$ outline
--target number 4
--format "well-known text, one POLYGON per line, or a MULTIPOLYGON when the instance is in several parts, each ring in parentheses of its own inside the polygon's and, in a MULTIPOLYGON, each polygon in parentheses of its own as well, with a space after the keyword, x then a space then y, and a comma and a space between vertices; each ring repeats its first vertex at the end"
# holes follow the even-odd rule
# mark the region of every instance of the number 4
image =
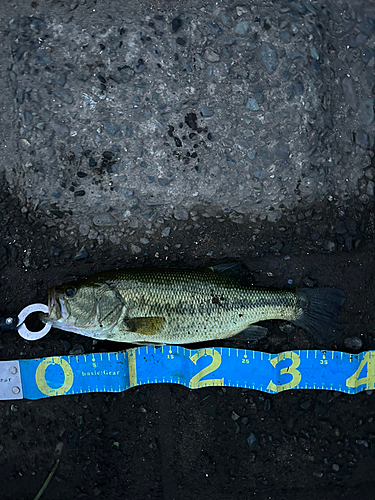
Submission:
POLYGON ((366 385, 366 390, 374 389, 375 385, 375 356, 372 356, 373 352, 366 352, 366 353, 358 368, 354 374, 346 380, 347 387, 355 388, 362 385, 366 385), (367 363, 367 370, 366 377, 360 378, 359 377, 362 371, 367 363))

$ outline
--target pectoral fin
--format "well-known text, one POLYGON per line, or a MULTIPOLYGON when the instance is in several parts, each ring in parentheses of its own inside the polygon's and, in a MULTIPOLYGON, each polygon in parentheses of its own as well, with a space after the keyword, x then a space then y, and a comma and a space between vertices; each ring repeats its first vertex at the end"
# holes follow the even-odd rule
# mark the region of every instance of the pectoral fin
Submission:
POLYGON ((165 323, 165 319, 162 317, 141 317, 137 318, 128 318, 124 320, 125 325, 131 332, 136 333, 142 335, 151 335, 149 336, 155 335, 160 332, 165 323))

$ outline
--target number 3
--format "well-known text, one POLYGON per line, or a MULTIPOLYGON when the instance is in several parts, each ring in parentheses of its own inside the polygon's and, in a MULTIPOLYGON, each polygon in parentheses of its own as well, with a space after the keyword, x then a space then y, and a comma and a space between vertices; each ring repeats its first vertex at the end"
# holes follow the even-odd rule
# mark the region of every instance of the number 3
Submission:
POLYGON ((293 363, 289 366, 280 370, 280 375, 288 374, 292 375, 292 380, 287 383, 282 385, 278 385, 274 384, 271 380, 267 388, 273 392, 280 392, 286 390, 291 389, 295 387, 300 383, 301 379, 301 373, 297 369, 300 364, 300 358, 296 353, 292 352, 284 352, 269 361, 274 367, 284 359, 291 359, 293 363))

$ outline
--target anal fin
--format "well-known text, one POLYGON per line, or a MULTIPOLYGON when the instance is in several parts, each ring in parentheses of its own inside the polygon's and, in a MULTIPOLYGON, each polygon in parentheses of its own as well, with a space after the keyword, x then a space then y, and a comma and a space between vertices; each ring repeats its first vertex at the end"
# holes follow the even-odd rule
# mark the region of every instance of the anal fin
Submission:
POLYGON ((258 325, 249 325, 247 328, 236 334, 230 337, 227 339, 234 340, 256 341, 264 337, 268 334, 268 329, 265 327, 258 325))

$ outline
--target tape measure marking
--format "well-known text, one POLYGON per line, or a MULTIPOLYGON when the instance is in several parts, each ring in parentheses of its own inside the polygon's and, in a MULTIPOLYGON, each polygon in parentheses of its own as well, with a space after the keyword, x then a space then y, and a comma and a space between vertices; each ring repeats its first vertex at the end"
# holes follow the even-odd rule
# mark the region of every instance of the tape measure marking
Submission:
POLYGON ((136 360, 136 353, 134 348, 133 350, 131 350, 127 351, 128 357, 129 379, 129 386, 132 387, 138 385, 137 382, 136 360))
MULTIPOLYGON (((313 389, 334 390, 351 394, 375 388, 375 351, 369 351, 355 355, 341 352, 320 350, 310 351, 289 351, 274 355, 257 351, 225 348, 207 348, 191 350, 178 346, 145 346, 131 349, 123 352, 86 354, 75 356, 56 356, 48 358, 25 360, 19 360, 21 394, 17 398, 37 399, 51 396, 92 392, 120 392, 139 385, 159 383, 175 383, 193 389, 212 386, 223 386, 249 388, 275 394, 292 389, 313 389)), ((0 399, 11 399, 11 394, 2 395, 0 390, 0 399)), ((0 369, 4 364, 10 362, 0 362, 0 369)))

